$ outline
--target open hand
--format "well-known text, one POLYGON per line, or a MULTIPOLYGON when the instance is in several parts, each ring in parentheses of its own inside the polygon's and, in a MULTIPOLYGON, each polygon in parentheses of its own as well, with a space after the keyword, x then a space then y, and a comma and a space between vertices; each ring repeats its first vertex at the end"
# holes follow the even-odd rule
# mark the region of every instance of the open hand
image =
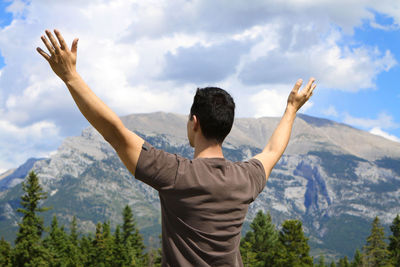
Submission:
POLYGON ((38 53, 42 55, 49 63, 53 71, 65 82, 76 74, 76 70, 77 48, 78 38, 75 38, 72 43, 71 50, 68 47, 60 32, 57 30, 53 30, 58 40, 58 43, 57 41, 49 30, 46 30, 45 32, 48 38, 48 40, 44 35, 40 36, 43 42, 49 51, 50 55, 44 51, 39 47, 37 49, 38 53))
POLYGON ((314 78, 310 78, 310 79, 305 87, 299 92, 299 88, 300 88, 302 84, 302 80, 300 79, 297 81, 295 85, 288 98, 287 103, 288 108, 293 108, 296 113, 308 100, 311 97, 316 86, 316 84, 314 84, 315 79, 314 78))

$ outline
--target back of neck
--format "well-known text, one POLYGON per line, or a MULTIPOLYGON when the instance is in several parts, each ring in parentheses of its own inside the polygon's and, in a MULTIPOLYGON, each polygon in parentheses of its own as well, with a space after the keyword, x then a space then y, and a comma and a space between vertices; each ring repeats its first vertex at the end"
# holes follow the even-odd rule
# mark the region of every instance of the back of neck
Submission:
POLYGON ((210 144, 206 144, 205 143, 195 146, 194 157, 195 158, 224 158, 224 156, 222 150, 222 146, 219 144, 214 143, 210 144))

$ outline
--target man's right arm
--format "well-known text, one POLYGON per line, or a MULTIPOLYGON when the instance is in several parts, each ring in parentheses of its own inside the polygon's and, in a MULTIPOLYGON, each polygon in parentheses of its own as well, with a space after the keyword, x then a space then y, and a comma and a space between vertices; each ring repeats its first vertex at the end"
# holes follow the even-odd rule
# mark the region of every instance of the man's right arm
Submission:
POLYGON ((136 166, 144 140, 133 132, 126 128, 119 117, 102 101, 97 97, 80 76, 77 73, 67 80, 65 82, 74 100, 81 112, 90 123, 116 151, 118 155, 124 164, 133 175, 135 175, 136 166))
POLYGON ((89 122, 104 138, 108 142, 112 145, 125 165, 132 174, 135 174, 136 166, 144 140, 140 137, 126 128, 120 119, 105 103, 100 100, 83 80, 77 72, 76 69, 77 45, 78 39, 74 40, 70 50, 61 35, 57 30, 54 31, 58 40, 55 39, 51 32, 47 30, 46 34, 49 40, 44 36, 40 37, 50 53, 50 55, 40 48, 36 50, 46 59, 57 76, 61 78, 68 88, 70 93, 81 112, 89 122))
POLYGON ((258 159, 262 164, 264 168, 267 180, 273 168, 280 158, 285 150, 288 144, 290 137, 293 125, 297 112, 305 103, 311 96, 316 86, 314 83, 314 78, 311 78, 306 86, 299 92, 299 88, 300 88, 302 84, 302 80, 298 80, 295 85, 288 98, 287 105, 285 112, 280 121, 269 140, 268 143, 260 154, 257 154, 254 158, 258 159))

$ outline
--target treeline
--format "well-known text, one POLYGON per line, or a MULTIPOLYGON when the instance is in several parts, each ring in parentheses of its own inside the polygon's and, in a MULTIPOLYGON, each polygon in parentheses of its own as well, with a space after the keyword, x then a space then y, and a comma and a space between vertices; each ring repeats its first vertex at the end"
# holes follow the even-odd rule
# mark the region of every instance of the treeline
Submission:
MULTIPOLYGON (((117 225, 113 234, 109 222, 97 223, 96 232, 83 235, 78 232, 77 221, 74 216, 67 232, 64 226, 59 225, 56 217, 54 215, 50 228, 46 230, 42 218, 37 214, 50 208, 40 207, 40 202, 48 197, 40 186, 37 175, 32 171, 23 183, 22 188, 25 193, 21 198, 21 208, 17 210, 24 215, 19 227, 14 247, 1 237, 0 244, 0 266, 116 266, 161 266, 161 249, 147 251, 142 238, 136 226, 132 211, 129 206, 125 207, 122 214, 123 224, 117 225)), ((324 255, 320 255, 316 264, 309 254, 310 250, 308 239, 303 232, 301 220, 287 220, 283 222, 280 230, 273 224, 270 215, 259 211, 250 225, 250 229, 241 240, 240 249, 244 266, 249 267, 262 267, 266 266, 289 267, 303 266, 330 267, 336 266, 343 267, 400 267, 400 218, 398 214, 390 227, 392 234, 389 238, 389 245, 385 241, 384 231, 377 216, 373 221, 370 235, 361 251, 357 249, 351 262, 347 257, 342 258, 335 262, 326 263, 324 255)))
POLYGON ((309 254, 310 248, 308 244, 308 239, 304 234, 301 221, 297 220, 288 220, 284 221, 279 232, 276 227, 272 222, 270 214, 265 214, 260 210, 249 227, 251 228, 241 240, 240 247, 243 263, 245 267, 262 267, 267 266, 288 267, 305 266, 326 267, 400 267, 400 217, 398 214, 390 227, 392 234, 389 238, 389 245, 385 241, 384 229, 381 225, 377 216, 372 223, 371 232, 367 238, 366 243, 361 250, 357 249, 351 262, 346 256, 336 261, 326 262, 324 255, 320 255, 316 263, 314 263, 314 259, 309 254))
POLYGON ((79 234, 77 226, 77 219, 73 217, 68 233, 63 226, 59 226, 56 215, 53 219, 48 234, 44 237, 45 230, 43 219, 37 214, 50 208, 40 207, 40 201, 46 199, 47 195, 40 186, 37 175, 32 171, 21 186, 25 193, 21 198, 22 208, 18 209, 23 215, 16 238, 14 248, 2 238, 0 242, 0 266, 79 266, 94 266, 98 267, 107 266, 161 266, 161 249, 146 252, 142 237, 136 227, 132 211, 129 206, 124 207, 123 214, 123 226, 117 225, 115 231, 111 233, 110 223, 106 222, 97 224, 95 233, 84 235, 79 234))

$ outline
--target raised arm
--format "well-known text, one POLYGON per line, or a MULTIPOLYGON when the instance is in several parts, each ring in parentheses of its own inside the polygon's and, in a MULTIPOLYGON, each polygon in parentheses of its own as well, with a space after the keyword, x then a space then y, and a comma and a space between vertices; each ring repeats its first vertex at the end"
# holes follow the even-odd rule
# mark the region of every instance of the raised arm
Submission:
POLYGON ((74 100, 81 112, 94 128, 103 136, 106 141, 110 143, 117 152, 123 162, 133 175, 135 172, 136 166, 144 140, 134 133, 128 130, 123 124, 119 117, 103 102, 99 99, 83 80, 77 72, 76 69, 77 49, 78 39, 74 39, 70 50, 64 39, 58 30, 54 30, 57 40, 48 29, 46 31, 47 39, 44 35, 40 37, 51 55, 49 55, 38 46, 37 51, 47 60, 55 74, 61 78, 68 88, 74 100))
POLYGON ((274 131, 267 144, 261 153, 253 157, 260 160, 263 165, 266 175, 267 180, 273 168, 280 158, 285 150, 288 144, 290 137, 295 117, 297 112, 311 96, 316 86, 314 83, 315 79, 311 78, 305 87, 299 92, 299 90, 302 84, 302 80, 301 79, 297 81, 287 100, 287 106, 285 111, 278 125, 274 131))

